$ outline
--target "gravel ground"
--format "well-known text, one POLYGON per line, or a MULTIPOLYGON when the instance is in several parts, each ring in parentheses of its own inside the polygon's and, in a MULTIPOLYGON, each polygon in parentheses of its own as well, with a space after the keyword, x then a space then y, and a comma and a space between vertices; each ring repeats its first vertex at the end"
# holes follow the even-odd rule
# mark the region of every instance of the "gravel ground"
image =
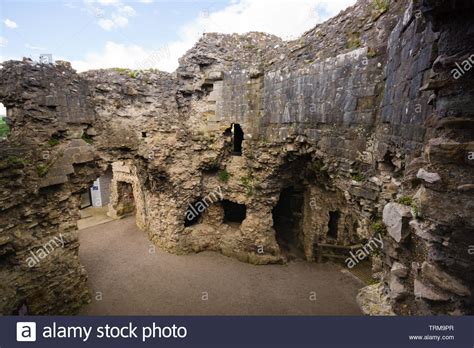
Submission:
POLYGON ((294 261, 286 265, 265 265, 259 266, 247 264, 214 252, 209 252, 180 256, 167 253, 151 245, 145 233, 139 230, 135 225, 134 216, 88 228, 80 231, 80 259, 87 269, 93 301, 83 309, 82 315, 360 315, 361 313, 355 301, 357 290, 364 285, 351 276, 341 272, 341 266, 329 263, 318 264, 304 261, 294 261))

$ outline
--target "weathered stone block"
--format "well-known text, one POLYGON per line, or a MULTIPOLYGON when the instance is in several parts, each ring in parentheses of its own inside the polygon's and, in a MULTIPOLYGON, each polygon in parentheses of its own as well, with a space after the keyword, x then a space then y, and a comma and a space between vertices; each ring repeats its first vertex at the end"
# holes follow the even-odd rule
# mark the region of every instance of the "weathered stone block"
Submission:
POLYGON ((409 271, 407 267, 399 262, 394 262, 391 268, 391 274, 395 276, 396 277, 404 278, 408 276, 409 271))
POLYGON ((395 241, 400 242, 409 235, 408 223, 412 216, 410 207, 397 203, 388 203, 383 210, 383 221, 387 228, 387 231, 390 235, 395 241))
POLYGON ((419 279, 415 279, 414 282, 414 291, 415 297, 426 299, 433 301, 448 301, 450 298, 449 294, 446 293, 442 291, 440 291, 422 283, 419 279))
POLYGON ((421 179, 429 183, 434 183, 441 180, 441 178, 438 173, 428 172, 422 168, 420 168, 416 174, 417 178, 421 179))
POLYGON ((462 282, 445 272, 440 269, 436 266, 427 262, 423 262, 421 269, 421 274, 424 279, 437 286, 437 287, 449 292, 454 293, 460 296, 470 296, 471 292, 462 282))

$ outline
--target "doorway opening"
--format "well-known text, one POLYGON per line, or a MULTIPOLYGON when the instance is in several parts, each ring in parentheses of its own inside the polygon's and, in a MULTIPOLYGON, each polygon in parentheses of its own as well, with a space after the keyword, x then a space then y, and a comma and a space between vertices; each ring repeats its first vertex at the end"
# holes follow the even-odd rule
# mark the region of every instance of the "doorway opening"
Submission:
POLYGON ((79 229, 83 229, 111 221, 112 219, 109 213, 109 206, 111 191, 110 193, 110 188, 113 174, 111 166, 109 166, 102 176, 98 177, 89 188, 80 193, 80 218, 77 222, 79 229))
POLYGON ((304 193, 304 186, 289 186, 282 190, 277 205, 274 207, 272 212, 274 228, 276 233, 276 238, 282 252, 288 259, 295 258, 304 257, 304 254, 301 239, 302 241, 302 234, 304 193))
POLYGON ((92 200, 91 193, 90 189, 88 189, 86 190, 80 194, 81 199, 80 204, 80 209, 84 209, 92 206, 92 200))
POLYGON ((329 214, 328 229, 327 238, 333 240, 337 240, 338 238, 338 224, 340 216, 340 212, 338 211, 330 211, 329 214))
POLYGON ((232 123, 231 126, 224 131, 224 136, 231 137, 232 139, 232 155, 239 156, 243 155, 242 154, 242 143, 244 139, 244 133, 240 125, 236 123, 232 123))

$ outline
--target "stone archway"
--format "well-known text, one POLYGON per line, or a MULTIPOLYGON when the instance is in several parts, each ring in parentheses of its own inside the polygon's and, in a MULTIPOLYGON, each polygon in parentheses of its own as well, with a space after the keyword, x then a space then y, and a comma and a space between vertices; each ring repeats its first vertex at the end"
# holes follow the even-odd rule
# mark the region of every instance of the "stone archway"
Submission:
POLYGON ((116 219, 135 214, 136 216, 136 223, 139 228, 144 229, 146 226, 146 208, 145 197, 137 174, 137 170, 131 161, 117 161, 112 164, 113 177, 110 186, 110 199, 108 216, 116 219))
POLYGON ((303 233, 304 195, 304 187, 291 185, 283 189, 280 193, 278 203, 272 210, 273 224, 277 241, 282 252, 289 257, 290 255, 295 256, 304 257, 303 250, 303 241, 302 237, 303 233))

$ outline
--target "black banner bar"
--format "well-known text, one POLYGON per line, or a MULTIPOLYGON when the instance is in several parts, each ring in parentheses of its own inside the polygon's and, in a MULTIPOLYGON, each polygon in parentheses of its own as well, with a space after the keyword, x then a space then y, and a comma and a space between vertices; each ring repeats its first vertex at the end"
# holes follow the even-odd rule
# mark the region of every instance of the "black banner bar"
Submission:
POLYGON ((25 317, 0 317, 0 348, 25 347, 133 347, 146 346, 189 347, 320 347, 328 348, 345 347, 384 347, 403 348, 407 347, 434 348, 438 347, 455 348, 472 348, 474 344, 474 317, 283 317, 138 317, 134 316, 106 317, 27 316, 25 317))

